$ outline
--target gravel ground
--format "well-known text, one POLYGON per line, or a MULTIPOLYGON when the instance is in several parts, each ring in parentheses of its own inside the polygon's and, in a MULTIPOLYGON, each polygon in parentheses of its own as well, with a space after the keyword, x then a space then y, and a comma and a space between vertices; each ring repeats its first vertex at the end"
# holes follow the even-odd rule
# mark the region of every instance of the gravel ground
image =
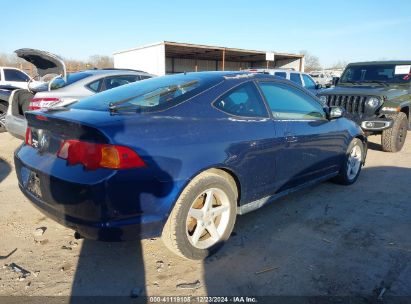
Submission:
POLYGON ((33 207, 19 190, 12 160, 13 151, 22 142, 5 133, 0 134, 0 295, 39 295, 43 296, 112 295, 129 296, 131 292, 148 295, 305 295, 355 295, 378 296, 385 287, 384 296, 411 296, 411 208, 410 204, 411 160, 411 136, 410 131, 403 151, 395 154, 380 152, 379 137, 372 137, 367 162, 357 183, 349 187, 336 185, 328 182, 281 199, 270 205, 247 215, 238 218, 233 235, 230 240, 219 253, 203 262, 185 260, 175 256, 164 247, 160 239, 154 239, 125 243, 105 243, 86 240, 75 240, 72 231, 48 219, 33 207), (7 266, 13 262, 32 273, 25 278, 10 270, 7 266))

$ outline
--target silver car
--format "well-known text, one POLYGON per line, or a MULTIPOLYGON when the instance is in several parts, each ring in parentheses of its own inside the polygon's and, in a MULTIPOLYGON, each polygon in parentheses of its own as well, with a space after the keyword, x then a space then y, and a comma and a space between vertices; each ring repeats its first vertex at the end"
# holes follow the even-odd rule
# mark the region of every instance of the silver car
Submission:
POLYGON ((34 64, 36 67, 41 81, 35 86, 29 84, 29 90, 21 89, 13 91, 9 99, 9 105, 5 119, 5 126, 8 132, 14 136, 23 139, 25 135, 27 124, 24 113, 29 110, 35 110, 58 106, 66 106, 88 96, 123 85, 155 76, 141 71, 121 69, 115 69, 87 70, 79 72, 67 74, 65 65, 62 59, 55 55, 47 52, 31 49, 21 49, 16 51, 18 56, 34 64), (44 81, 44 78, 51 75, 56 75, 50 81, 44 81))

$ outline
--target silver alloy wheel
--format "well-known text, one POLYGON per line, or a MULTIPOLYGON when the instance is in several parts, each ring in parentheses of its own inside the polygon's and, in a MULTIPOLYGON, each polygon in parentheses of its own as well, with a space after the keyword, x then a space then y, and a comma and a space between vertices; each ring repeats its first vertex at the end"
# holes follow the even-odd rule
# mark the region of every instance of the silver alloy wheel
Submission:
POLYGON ((5 124, 6 112, 0 112, 0 129, 5 129, 5 124))
POLYGON ((199 249, 207 249, 219 242, 226 231, 229 223, 230 211, 231 206, 227 194, 223 191, 217 188, 210 188, 199 195, 193 202, 189 210, 186 222, 186 234, 192 246, 199 249))
POLYGON ((349 180, 351 180, 355 178, 361 166, 362 160, 362 152, 361 148, 357 145, 354 145, 351 150, 347 161, 347 176, 349 180))

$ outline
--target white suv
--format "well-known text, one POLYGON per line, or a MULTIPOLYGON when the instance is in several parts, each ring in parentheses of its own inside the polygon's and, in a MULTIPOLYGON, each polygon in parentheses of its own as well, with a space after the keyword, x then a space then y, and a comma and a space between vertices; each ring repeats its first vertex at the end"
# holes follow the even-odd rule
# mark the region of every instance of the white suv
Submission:
POLYGON ((260 68, 256 69, 249 69, 244 71, 255 73, 263 73, 272 75, 284 78, 293 82, 303 87, 308 90, 315 95, 324 87, 320 84, 317 84, 310 75, 291 69, 269 69, 260 68))
POLYGON ((18 87, 18 88, 27 89, 28 87, 28 83, 31 77, 27 74, 21 70, 13 67, 0 67, 0 85, 18 87))

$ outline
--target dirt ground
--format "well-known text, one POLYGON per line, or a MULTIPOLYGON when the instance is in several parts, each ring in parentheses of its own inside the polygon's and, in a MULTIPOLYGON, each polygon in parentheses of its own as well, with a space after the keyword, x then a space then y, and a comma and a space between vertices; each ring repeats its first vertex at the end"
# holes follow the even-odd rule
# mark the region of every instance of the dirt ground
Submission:
POLYGON ((73 232, 45 217, 31 205, 19 190, 12 160, 14 149, 22 142, 5 133, 0 134, 0 295, 74 296, 81 295, 119 295, 128 296, 132 293, 151 296, 166 295, 170 296, 199 295, 302 295, 306 296, 317 295, 378 295, 383 291, 384 296, 411 296, 411 133, 410 131, 403 151, 395 154, 380 152, 379 137, 372 137, 367 162, 357 183, 351 187, 342 186, 327 182, 284 198, 259 210, 238 218, 232 237, 219 253, 203 262, 185 260, 174 255, 165 248, 159 238, 127 243, 107 243, 74 239, 73 232), (6 266, 13 262, 31 272, 25 279, 6 266), (35 230, 42 227, 46 228, 43 235, 35 230))

